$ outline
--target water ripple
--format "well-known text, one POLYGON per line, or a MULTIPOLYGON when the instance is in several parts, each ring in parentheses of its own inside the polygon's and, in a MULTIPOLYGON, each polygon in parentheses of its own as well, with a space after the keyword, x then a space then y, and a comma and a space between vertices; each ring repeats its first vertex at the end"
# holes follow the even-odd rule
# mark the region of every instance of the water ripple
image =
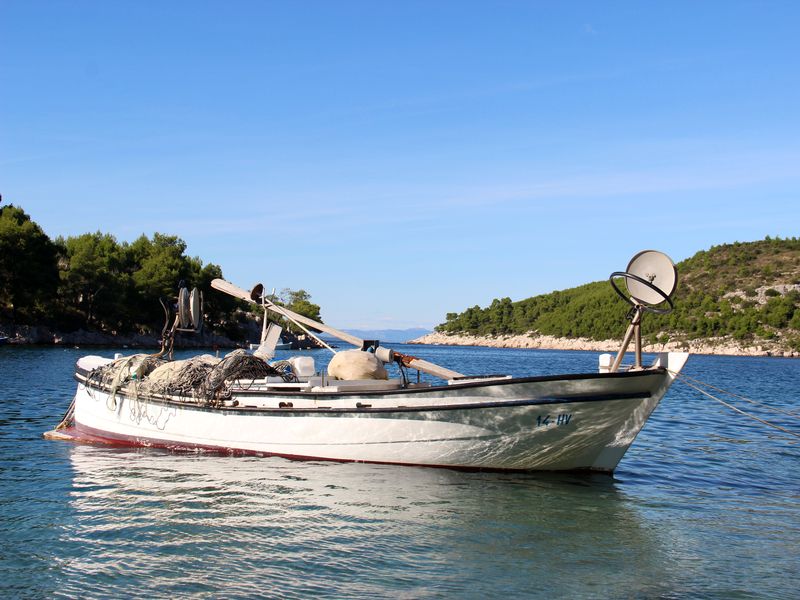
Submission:
MULTIPOLYGON (((197 455, 178 455, 148 450, 127 451, 43 441, 40 433, 58 422, 73 393, 72 368, 81 350, 0 349, 0 376, 6 384, 0 406, 0 591, 6 597, 227 597, 397 597, 402 598, 481 597, 792 597, 800 584, 796 560, 800 531, 800 487, 795 473, 800 453, 796 443, 744 420, 677 383, 624 458, 614 478, 586 475, 521 475, 197 455)), ((686 373, 764 400, 777 407, 797 410, 800 361, 691 357, 686 373)), ((414 348, 412 352, 456 369, 526 375, 595 368, 596 354, 467 348, 414 348)))

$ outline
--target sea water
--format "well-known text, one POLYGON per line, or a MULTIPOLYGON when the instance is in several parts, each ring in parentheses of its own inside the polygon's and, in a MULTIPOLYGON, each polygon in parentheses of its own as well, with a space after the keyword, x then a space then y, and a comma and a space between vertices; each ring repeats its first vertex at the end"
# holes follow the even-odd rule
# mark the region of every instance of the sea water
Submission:
MULTIPOLYGON (((58 423, 74 392, 73 368, 77 357, 91 352, 112 357, 116 350, 1 347, 0 352, 0 597, 162 598, 171 597, 380 598, 592 597, 603 598, 797 598, 800 582, 800 440, 748 419, 677 381, 612 475, 475 473, 438 469, 173 453, 147 449, 126 450, 43 440, 42 433, 58 423)), ((794 359, 692 356, 684 374, 795 414, 773 413, 730 396, 725 399, 784 428, 800 433, 800 361, 794 359)), ((398 349, 466 373, 505 373, 520 376, 596 370, 598 353, 474 348, 411 346, 398 349)), ((328 360, 324 351, 313 352, 319 366, 328 360)))

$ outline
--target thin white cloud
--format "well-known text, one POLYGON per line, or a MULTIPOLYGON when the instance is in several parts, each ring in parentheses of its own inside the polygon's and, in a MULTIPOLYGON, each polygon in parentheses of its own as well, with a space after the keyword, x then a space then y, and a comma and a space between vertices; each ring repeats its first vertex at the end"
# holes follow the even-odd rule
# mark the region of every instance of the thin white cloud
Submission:
POLYGON ((460 190, 450 194, 442 199, 442 204, 452 207, 470 207, 537 200, 558 199, 588 199, 637 195, 689 192, 713 190, 728 190, 773 182, 783 182, 800 179, 800 153, 788 153, 781 155, 746 157, 720 164, 699 164, 668 167, 661 169, 646 169, 611 172, 580 173, 553 179, 508 185, 489 185, 460 190))
POLYGON ((777 181, 800 179, 800 154, 786 153, 756 157, 745 156, 712 164, 679 165, 662 168, 567 174, 558 178, 509 184, 501 182, 466 187, 457 185, 413 185, 390 191, 363 187, 355 192, 345 189, 331 189, 329 200, 296 198, 289 202, 262 200, 254 204, 271 207, 267 209, 246 209, 245 215, 237 211, 236 206, 253 206, 253 200, 229 201, 231 208, 216 215, 182 219, 181 230, 184 235, 235 235, 292 236, 294 231, 303 231, 305 235, 334 235, 391 228, 399 233, 410 228, 423 228, 455 211, 489 206, 518 205, 540 202, 545 208, 551 200, 593 201, 599 198, 619 198, 657 194, 677 194, 718 190, 732 190, 777 181))

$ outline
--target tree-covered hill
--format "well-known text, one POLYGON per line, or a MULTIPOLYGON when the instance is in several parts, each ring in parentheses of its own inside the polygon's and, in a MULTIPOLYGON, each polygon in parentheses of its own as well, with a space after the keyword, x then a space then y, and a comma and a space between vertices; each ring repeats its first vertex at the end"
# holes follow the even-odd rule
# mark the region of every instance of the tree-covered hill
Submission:
MULTIPOLYGON (((703 338, 726 338, 751 341, 770 340, 788 349, 800 350, 800 238, 781 239, 768 237, 762 241, 717 245, 677 264, 679 280, 674 298, 675 310, 667 315, 648 315, 643 324, 643 334, 650 343, 703 338)), ((606 280, 513 302, 508 298, 496 299, 486 308, 475 306, 460 313, 447 313, 446 322, 436 327, 437 332, 481 335, 503 335, 531 333, 569 338, 608 339, 620 337, 628 324, 625 318, 628 305, 617 296, 606 280)))
MULTIPOLYGON (((23 209, 12 205, 2 205, 0 209, 0 330, 10 335, 20 326, 43 326, 62 333, 82 330, 114 335, 133 333, 159 335, 165 318, 159 298, 172 299, 177 295, 179 281, 190 288, 197 287, 203 292, 205 329, 242 342, 254 319, 261 319, 258 307, 253 310, 242 302, 211 289, 210 280, 223 276, 221 268, 185 254, 187 244, 177 236, 154 233, 151 238, 143 234, 132 242, 119 242, 111 235, 98 232, 51 240, 23 209)), ((293 310, 319 320, 320 307, 310 301, 310 295, 304 291, 284 290, 279 299, 293 310)))

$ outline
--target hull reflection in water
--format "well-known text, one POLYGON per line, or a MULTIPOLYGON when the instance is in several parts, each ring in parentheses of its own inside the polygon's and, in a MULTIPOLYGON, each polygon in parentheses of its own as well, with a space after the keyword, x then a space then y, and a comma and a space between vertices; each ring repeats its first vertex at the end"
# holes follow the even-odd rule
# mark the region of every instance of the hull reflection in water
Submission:
POLYGON ((620 592, 658 595, 672 578, 654 528, 646 523, 609 478, 589 475, 476 473, 357 464, 345 465, 236 457, 189 457, 151 451, 146 452, 75 446, 71 451, 73 486, 63 532, 65 546, 76 548, 64 569, 63 593, 69 595, 90 589, 100 596, 133 589, 144 595, 222 594, 228 597, 271 596, 383 597, 399 594, 415 597, 470 593, 497 593, 500 583, 512 596, 555 589, 564 594, 592 589, 575 565, 592 564, 592 580, 606 593, 620 592))

